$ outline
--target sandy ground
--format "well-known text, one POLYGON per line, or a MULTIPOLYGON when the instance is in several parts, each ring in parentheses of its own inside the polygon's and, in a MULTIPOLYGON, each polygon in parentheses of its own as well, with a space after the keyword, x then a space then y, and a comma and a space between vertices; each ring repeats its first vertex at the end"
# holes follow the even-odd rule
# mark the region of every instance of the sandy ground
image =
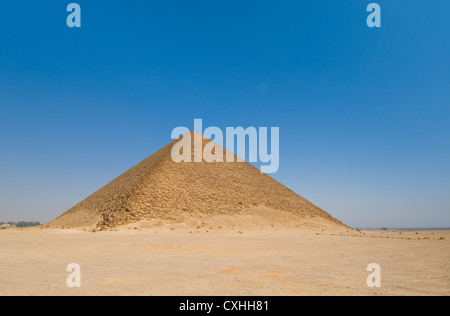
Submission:
POLYGON ((39 230, 33 229, 0 231, 0 295, 247 295, 450 295, 450 231, 392 232, 358 231, 340 232, 307 232, 296 229, 283 230, 187 232, 174 230, 142 231, 137 230, 90 233, 65 230, 39 230), (369 274, 366 270, 369 263, 378 263, 382 269, 382 287, 374 289, 367 287, 366 280, 369 274), (81 288, 68 288, 66 284, 66 266, 71 263, 78 263, 81 267, 81 288))

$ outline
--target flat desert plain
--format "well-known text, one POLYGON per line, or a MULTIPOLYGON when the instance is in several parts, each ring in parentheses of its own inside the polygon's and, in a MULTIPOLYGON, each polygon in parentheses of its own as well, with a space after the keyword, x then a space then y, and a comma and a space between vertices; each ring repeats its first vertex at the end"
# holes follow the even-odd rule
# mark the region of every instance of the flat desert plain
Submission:
POLYGON ((273 229, 234 231, 207 230, 194 232, 175 230, 128 230, 91 233, 69 230, 24 229, 0 231, 0 295, 212 295, 216 296, 267 295, 444 295, 450 295, 450 231, 371 231, 313 232, 294 229, 273 229), (81 268, 81 288, 69 288, 65 282, 70 273, 65 270, 70 263, 78 263, 81 268), (368 288, 366 281, 370 273, 365 270, 371 262, 381 265, 381 288, 368 288))

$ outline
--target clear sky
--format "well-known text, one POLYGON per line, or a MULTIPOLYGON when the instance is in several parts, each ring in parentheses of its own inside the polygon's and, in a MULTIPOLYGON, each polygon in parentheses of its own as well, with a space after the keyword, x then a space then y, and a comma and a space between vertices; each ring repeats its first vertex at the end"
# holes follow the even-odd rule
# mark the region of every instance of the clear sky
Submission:
POLYGON ((373 30, 366 25, 368 0, 299 0, 156 1, 80 0, 82 24, 81 29, 69 29, 66 24, 68 0, 40 0, 36 1, 3 1, 0 10, 0 221, 31 220, 50 221, 107 183, 169 142, 172 129, 180 125, 193 128, 193 118, 202 118, 205 126, 280 126, 280 169, 273 177, 352 227, 450 227, 450 0, 421 1, 417 0, 378 1, 382 9, 382 28, 373 30))

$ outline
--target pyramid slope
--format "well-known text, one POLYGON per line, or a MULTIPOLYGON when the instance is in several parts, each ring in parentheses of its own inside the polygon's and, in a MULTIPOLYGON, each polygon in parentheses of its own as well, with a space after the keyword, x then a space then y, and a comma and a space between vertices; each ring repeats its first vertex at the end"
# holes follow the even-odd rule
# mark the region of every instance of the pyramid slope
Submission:
MULTIPOLYGON (((241 214, 249 214, 249 210, 263 207, 269 210, 285 212, 303 222, 324 222, 328 225, 346 227, 342 223, 303 198, 246 162, 182 163, 173 162, 171 156, 172 147, 179 140, 175 140, 102 188, 46 226, 61 228, 84 228, 93 227, 102 230, 137 222, 157 220, 174 221, 184 218, 223 216, 237 216, 241 214)), ((203 138, 203 146, 212 141, 203 138)), ((190 134, 194 137, 203 137, 198 135, 190 134)), ((235 156, 235 160, 240 160, 235 156)))

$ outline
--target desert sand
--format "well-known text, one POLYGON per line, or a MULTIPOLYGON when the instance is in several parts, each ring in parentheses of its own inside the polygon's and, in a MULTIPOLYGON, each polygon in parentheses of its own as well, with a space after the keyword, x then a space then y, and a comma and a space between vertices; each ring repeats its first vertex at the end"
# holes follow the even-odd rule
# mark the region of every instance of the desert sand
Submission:
POLYGON ((235 230, 200 228, 190 231, 184 228, 165 227, 146 229, 130 227, 126 230, 90 233, 72 230, 37 229, 0 231, 0 295, 226 295, 290 295, 450 295, 450 231, 422 231, 416 232, 335 230, 315 232, 296 228, 246 229, 238 226, 235 230), (68 288, 66 284, 66 266, 71 263, 78 263, 81 267, 81 288, 68 288), (378 263, 381 267, 382 288, 369 288, 365 282, 369 274, 366 270, 369 263, 378 263))
MULTIPOLYGON (((450 295, 450 235, 449 231, 417 232, 381 232, 352 230, 334 217, 234 155, 235 163, 223 162, 175 163, 171 156, 174 141, 102 188, 48 224, 38 228, 0 231, 0 295, 218 295, 231 296, 254 295, 450 295), (367 266, 372 263, 380 264, 382 271, 382 288, 369 288, 366 282, 368 275, 367 266), (69 288, 65 282, 69 274, 65 269, 74 262, 81 267, 81 288, 69 288)), ((212 142, 200 135, 188 133, 186 140, 198 139, 202 149, 212 142)), ((214 154, 229 154, 222 148, 216 147, 214 154)), ((196 154, 191 145, 187 146, 193 159, 196 154)))

